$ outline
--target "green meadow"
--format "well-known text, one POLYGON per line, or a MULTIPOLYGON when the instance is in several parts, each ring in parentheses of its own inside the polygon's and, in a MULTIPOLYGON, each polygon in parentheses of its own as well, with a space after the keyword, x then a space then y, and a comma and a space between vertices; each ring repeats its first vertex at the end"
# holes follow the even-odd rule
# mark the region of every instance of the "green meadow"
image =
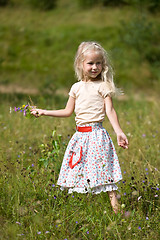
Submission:
POLYGON ((160 117, 159 106, 160 74, 159 70, 160 62, 160 16, 158 12, 153 14, 138 4, 132 6, 128 5, 115 7, 111 6, 104 7, 100 4, 94 7, 83 8, 78 5, 78 1, 62 0, 57 1, 57 7, 50 11, 44 11, 29 7, 25 1, 14 0, 12 5, 0 8, 0 159, 0 225, 0 239, 16 239, 91 240, 128 240, 151 239, 156 240, 160 238, 160 192, 159 188, 160 176, 160 117), (51 109, 59 109, 65 106, 69 89, 76 80, 73 68, 74 57, 78 46, 81 41, 93 40, 101 43, 110 56, 115 74, 115 84, 124 91, 124 95, 113 99, 120 123, 129 140, 129 149, 125 150, 118 148, 116 140, 116 136, 107 118, 103 124, 111 136, 118 154, 123 176, 123 180, 118 185, 117 196, 124 214, 114 215, 106 192, 98 195, 86 194, 68 194, 66 190, 62 192, 56 184, 65 149, 70 138, 75 131, 74 113, 70 118, 53 118, 49 117, 31 118, 25 118, 21 112, 15 112, 13 107, 19 107, 30 102, 40 108, 51 109))

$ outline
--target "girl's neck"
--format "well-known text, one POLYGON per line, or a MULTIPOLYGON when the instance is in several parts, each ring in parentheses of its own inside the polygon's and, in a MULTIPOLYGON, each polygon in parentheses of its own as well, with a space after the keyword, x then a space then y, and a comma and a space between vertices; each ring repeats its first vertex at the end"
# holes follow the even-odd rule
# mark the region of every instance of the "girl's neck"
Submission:
POLYGON ((92 78, 85 76, 84 77, 82 80, 84 82, 89 82, 100 81, 101 79, 101 75, 97 76, 96 78, 92 78))

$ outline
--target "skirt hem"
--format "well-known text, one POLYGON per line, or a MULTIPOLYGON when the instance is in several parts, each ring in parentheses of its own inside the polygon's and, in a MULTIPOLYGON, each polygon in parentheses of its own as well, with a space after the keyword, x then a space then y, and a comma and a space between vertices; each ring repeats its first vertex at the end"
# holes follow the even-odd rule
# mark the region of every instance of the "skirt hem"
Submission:
POLYGON ((66 189, 68 189, 68 193, 70 194, 74 192, 81 193, 87 193, 98 194, 102 192, 113 191, 117 190, 119 188, 114 184, 104 184, 106 185, 102 185, 91 188, 81 187, 75 187, 71 188, 69 187, 65 187, 61 186, 60 190, 61 188, 62 191, 66 189))

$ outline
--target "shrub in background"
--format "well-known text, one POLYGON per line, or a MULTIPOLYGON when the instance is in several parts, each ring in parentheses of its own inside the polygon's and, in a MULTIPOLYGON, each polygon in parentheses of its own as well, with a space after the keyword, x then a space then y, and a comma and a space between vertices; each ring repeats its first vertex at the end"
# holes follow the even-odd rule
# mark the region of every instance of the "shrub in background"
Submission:
POLYGON ((0 0, 0 8, 1 6, 5 6, 11 1, 9 0, 0 0))
POLYGON ((92 7, 96 5, 97 5, 98 1, 96 0, 78 0, 79 6, 83 8, 88 7, 92 7))
POLYGON ((43 10, 51 10, 55 8, 56 6, 57 0, 28 0, 29 4, 35 8, 37 8, 43 10))

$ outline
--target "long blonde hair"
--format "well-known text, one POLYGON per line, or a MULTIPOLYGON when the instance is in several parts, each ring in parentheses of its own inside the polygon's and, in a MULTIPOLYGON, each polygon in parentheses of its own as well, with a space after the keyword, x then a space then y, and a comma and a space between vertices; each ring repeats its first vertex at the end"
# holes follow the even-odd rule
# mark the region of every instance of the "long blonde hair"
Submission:
POLYGON ((98 43, 96 42, 89 41, 87 42, 82 42, 79 46, 75 57, 74 66, 76 76, 79 81, 84 79, 83 70, 83 62, 85 59, 85 54, 87 54, 87 52, 93 50, 101 54, 102 56, 102 66, 101 77, 102 81, 106 82, 106 83, 110 90, 112 96, 113 95, 117 95, 121 94, 121 90, 116 88, 114 83, 113 78, 114 73, 112 67, 107 53, 103 47, 98 43))

